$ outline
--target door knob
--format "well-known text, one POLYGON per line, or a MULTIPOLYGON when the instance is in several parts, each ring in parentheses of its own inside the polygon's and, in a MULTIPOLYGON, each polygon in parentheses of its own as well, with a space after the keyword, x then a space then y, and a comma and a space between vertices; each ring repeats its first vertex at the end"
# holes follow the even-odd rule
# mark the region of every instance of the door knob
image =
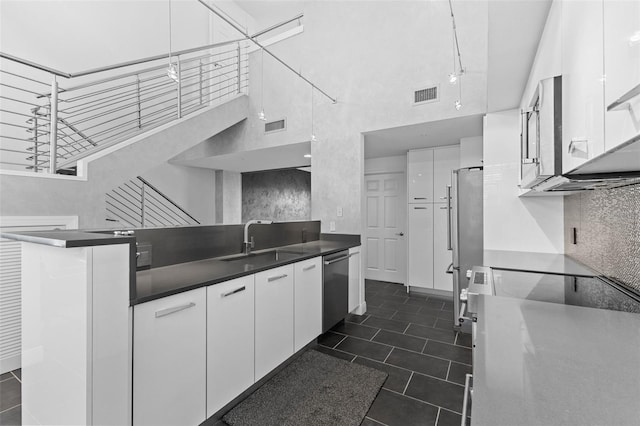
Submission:
POLYGON ((404 236, 404 233, 402 232, 398 232, 400 233, 396 233, 395 235, 402 236, 404 236))

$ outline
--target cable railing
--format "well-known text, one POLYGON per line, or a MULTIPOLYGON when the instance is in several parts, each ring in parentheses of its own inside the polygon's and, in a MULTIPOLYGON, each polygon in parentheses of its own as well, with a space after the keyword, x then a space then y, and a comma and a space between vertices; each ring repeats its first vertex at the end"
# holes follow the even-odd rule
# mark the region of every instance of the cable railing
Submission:
POLYGON ((129 180, 106 194, 106 221, 118 223, 120 226, 127 227, 140 228, 185 225, 196 225, 200 222, 139 175, 136 179, 129 180))
POLYGON ((216 103, 220 103, 241 93, 248 93, 248 53, 243 40, 234 40, 176 52, 172 55, 171 62, 176 69, 175 76, 168 75, 168 56, 162 55, 72 74, 50 68, 0 52, 0 165, 5 169, 59 173, 74 167, 78 160, 107 147, 185 116, 216 103), (58 79, 66 78, 69 85, 59 86, 58 79))

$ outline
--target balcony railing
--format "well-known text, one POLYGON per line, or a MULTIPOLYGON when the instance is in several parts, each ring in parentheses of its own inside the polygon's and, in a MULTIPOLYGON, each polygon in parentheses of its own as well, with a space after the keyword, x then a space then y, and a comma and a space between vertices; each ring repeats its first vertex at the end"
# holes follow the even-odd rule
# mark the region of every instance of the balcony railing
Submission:
POLYGON ((176 73, 168 76, 169 56, 157 56, 73 74, 63 72, 0 52, 0 155, 0 165, 5 169, 58 173, 73 167, 78 160, 97 151, 226 99, 248 91, 248 56, 243 40, 234 40, 176 52, 172 56, 170 61, 176 73), (60 79, 65 79, 65 86, 59 85, 60 79))

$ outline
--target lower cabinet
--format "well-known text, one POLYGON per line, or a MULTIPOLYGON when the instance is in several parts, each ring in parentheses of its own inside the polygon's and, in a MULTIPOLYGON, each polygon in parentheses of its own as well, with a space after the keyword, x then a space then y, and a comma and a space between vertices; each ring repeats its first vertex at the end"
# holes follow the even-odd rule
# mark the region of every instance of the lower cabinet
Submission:
POLYGON ((434 256, 433 261, 433 277, 434 289, 453 292, 453 282, 452 275, 445 272, 452 262, 452 252, 448 248, 448 239, 449 227, 448 223, 449 207, 445 204, 434 204, 433 247, 434 256))
POLYGON ((207 287, 207 417, 211 416, 248 388, 254 384, 254 275, 252 275, 207 287))
POLYGON ((348 312, 352 312, 360 306, 360 296, 361 288, 360 284, 361 250, 361 246, 350 248, 349 251, 350 258, 349 259, 349 281, 348 312))
POLYGON ((206 288, 200 288, 138 305, 134 305, 133 394, 133 422, 136 426, 147 425, 197 425, 206 420, 206 288))
POLYGON ((322 259, 318 257, 294 264, 294 351, 295 353, 322 333, 322 259))
POLYGON ((433 239, 434 235, 433 224, 433 204, 415 204, 408 206, 408 228, 409 232, 408 239, 408 276, 407 283, 411 286, 426 288, 433 288, 433 239))
POLYGON ((294 265, 286 265, 255 274, 255 381, 259 380, 294 353, 294 330, 293 326, 294 314, 294 265))

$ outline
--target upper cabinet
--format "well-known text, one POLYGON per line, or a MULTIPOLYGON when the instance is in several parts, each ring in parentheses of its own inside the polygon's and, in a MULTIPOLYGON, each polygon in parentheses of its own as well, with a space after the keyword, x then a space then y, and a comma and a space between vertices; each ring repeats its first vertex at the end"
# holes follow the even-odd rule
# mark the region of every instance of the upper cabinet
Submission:
POLYGON ((407 179, 408 203, 425 203, 434 202, 433 197, 433 185, 434 155, 432 149, 410 150, 407 155, 407 179))
POLYGON ((412 204, 419 203, 442 203, 446 202, 446 186, 451 184, 451 171, 458 168, 460 163, 460 149, 459 145, 442 147, 421 149, 408 151, 407 158, 407 177, 408 203, 412 204))
POLYGON ((608 150, 632 138, 640 133, 640 1, 624 1, 606 0, 603 7, 604 37, 604 71, 606 78, 604 94, 605 114, 605 148, 608 150))
POLYGON ((603 1, 562 1, 562 8, 562 109, 563 125, 562 138, 563 160, 563 173, 571 170, 605 151, 604 136, 604 101, 603 28, 603 1))

